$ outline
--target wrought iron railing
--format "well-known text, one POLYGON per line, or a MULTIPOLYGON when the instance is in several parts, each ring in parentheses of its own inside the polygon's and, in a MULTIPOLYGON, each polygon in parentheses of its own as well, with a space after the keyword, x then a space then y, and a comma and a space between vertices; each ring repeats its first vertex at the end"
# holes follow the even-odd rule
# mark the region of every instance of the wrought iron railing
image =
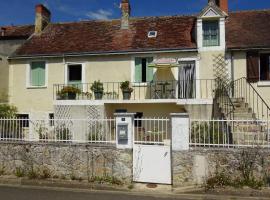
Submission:
POLYGON ((245 120, 215 119, 190 119, 190 147, 217 148, 231 148, 248 147, 252 147, 256 148, 259 147, 266 148, 270 148, 269 125, 270 121, 264 120, 245 120))
POLYGON ((67 84, 54 84, 53 90, 55 100, 133 100, 156 99, 213 99, 214 84, 214 80, 210 79, 197 79, 195 80, 170 80, 162 81, 140 82, 134 82, 130 83, 130 87, 133 91, 128 95, 124 95, 121 89, 121 82, 103 82, 98 86, 102 88, 98 91, 93 90, 93 83, 67 84))
POLYGON ((230 84, 230 88, 232 95, 233 98, 238 98, 243 100, 251 110, 251 112, 253 112, 255 119, 262 120, 269 120, 270 108, 268 105, 252 84, 248 82, 246 78, 244 77, 234 81, 230 84))

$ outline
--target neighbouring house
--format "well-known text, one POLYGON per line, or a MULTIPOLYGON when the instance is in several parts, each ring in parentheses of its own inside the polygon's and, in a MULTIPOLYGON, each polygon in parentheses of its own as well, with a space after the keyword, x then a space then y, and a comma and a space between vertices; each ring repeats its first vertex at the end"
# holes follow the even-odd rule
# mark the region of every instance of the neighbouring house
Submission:
POLYGON ((129 0, 122 0, 121 4, 122 18, 111 20, 95 20, 65 23, 50 23, 51 12, 42 5, 36 6, 36 15, 35 32, 28 40, 9 57, 9 88, 10 102, 18 107, 19 112, 24 116, 32 118, 96 118, 113 117, 115 112, 123 112, 136 113, 135 118, 168 116, 172 113, 178 112, 188 112, 191 118, 204 118, 208 119, 216 115, 215 102, 218 106, 218 113, 227 116, 233 112, 238 118, 242 117, 248 119, 259 115, 263 118, 269 116, 268 111, 270 100, 269 92, 270 80, 269 61, 270 39, 269 35, 270 23, 270 10, 258 10, 229 12, 227 0, 210 0, 204 9, 198 15, 184 16, 145 17, 135 18, 131 17, 131 6, 129 0), (244 103, 250 106, 247 110, 232 110, 238 104, 244 103))
POLYGON ((0 72, 1 70, 0 77, 0 100, 5 102, 8 101, 8 92, 9 74, 9 70, 8 57, 31 36, 34 31, 34 26, 32 25, 25 25, 23 26, 6 26, 0 27, 0 72))

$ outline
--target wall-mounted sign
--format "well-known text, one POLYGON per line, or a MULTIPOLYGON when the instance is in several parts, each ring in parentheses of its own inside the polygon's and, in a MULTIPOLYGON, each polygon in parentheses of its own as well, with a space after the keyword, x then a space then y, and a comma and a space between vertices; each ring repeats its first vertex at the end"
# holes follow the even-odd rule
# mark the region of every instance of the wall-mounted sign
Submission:
POLYGON ((176 64, 177 63, 177 59, 175 58, 156 58, 158 59, 154 59, 153 63, 156 64, 176 64))

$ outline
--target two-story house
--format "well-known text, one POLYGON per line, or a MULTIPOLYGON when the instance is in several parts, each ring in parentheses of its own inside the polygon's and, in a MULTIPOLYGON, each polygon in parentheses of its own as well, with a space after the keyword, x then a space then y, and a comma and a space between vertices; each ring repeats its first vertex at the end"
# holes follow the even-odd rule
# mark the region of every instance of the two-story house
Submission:
MULTIPOLYGON (((36 6, 36 14, 35 33, 10 58, 9 88, 10 102, 18 107, 20 113, 28 115, 32 118, 46 118, 56 116, 60 118, 92 118, 113 117, 114 112, 129 112, 136 113, 136 117, 165 117, 174 112, 188 112, 192 118, 210 118, 213 114, 213 104, 216 94, 217 78, 229 83, 243 77, 247 77, 247 84, 251 84, 267 103, 270 103, 269 87, 269 56, 270 38, 268 33, 270 28, 270 10, 228 12, 228 0, 210 0, 204 9, 198 15, 182 16, 146 17, 136 18, 131 17, 131 6, 129 0, 121 0, 121 6, 122 18, 104 21, 98 20, 64 23, 50 23, 50 11, 42 5, 36 6)), ((247 100, 248 93, 244 93, 247 100)), ((261 110, 257 108, 254 112, 261 110)))

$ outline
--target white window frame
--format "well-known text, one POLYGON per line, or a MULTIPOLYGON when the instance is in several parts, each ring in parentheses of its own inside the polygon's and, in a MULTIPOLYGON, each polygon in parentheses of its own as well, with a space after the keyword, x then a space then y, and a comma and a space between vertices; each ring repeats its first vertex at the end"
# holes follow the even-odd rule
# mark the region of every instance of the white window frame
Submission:
POLYGON ((68 84, 68 66, 71 65, 81 65, 82 67, 82 76, 83 92, 87 91, 86 90, 86 83, 85 85, 86 81, 86 63, 82 62, 66 62, 65 65, 65 84, 68 84))
MULTIPOLYGON (((133 86, 147 86, 147 83, 142 83, 144 82, 138 83, 134 83, 135 81, 135 58, 145 58, 152 57, 153 59, 153 60, 157 58, 157 55, 149 54, 146 54, 142 55, 135 55, 131 57, 131 82, 133 86)), ((153 76, 156 72, 157 70, 155 67, 153 70, 153 76)))
POLYGON ((214 17, 210 18, 197 19, 197 42, 199 51, 221 51, 225 50, 226 45, 225 38, 225 17, 217 18, 212 18, 214 17), (219 24, 219 46, 203 46, 203 21, 207 21, 208 20, 218 20, 219 24))
POLYGON ((157 31, 149 31, 148 34, 148 38, 156 38, 157 36, 157 31), (149 33, 154 33, 154 35, 152 35, 149 33))
POLYGON ((26 70, 26 88, 29 89, 36 89, 47 88, 48 86, 48 79, 49 69, 48 62, 49 61, 45 60, 39 59, 41 60, 32 60, 27 63, 26 70), (31 66, 33 62, 45 62, 45 85, 43 86, 32 86, 31 83, 31 66))

